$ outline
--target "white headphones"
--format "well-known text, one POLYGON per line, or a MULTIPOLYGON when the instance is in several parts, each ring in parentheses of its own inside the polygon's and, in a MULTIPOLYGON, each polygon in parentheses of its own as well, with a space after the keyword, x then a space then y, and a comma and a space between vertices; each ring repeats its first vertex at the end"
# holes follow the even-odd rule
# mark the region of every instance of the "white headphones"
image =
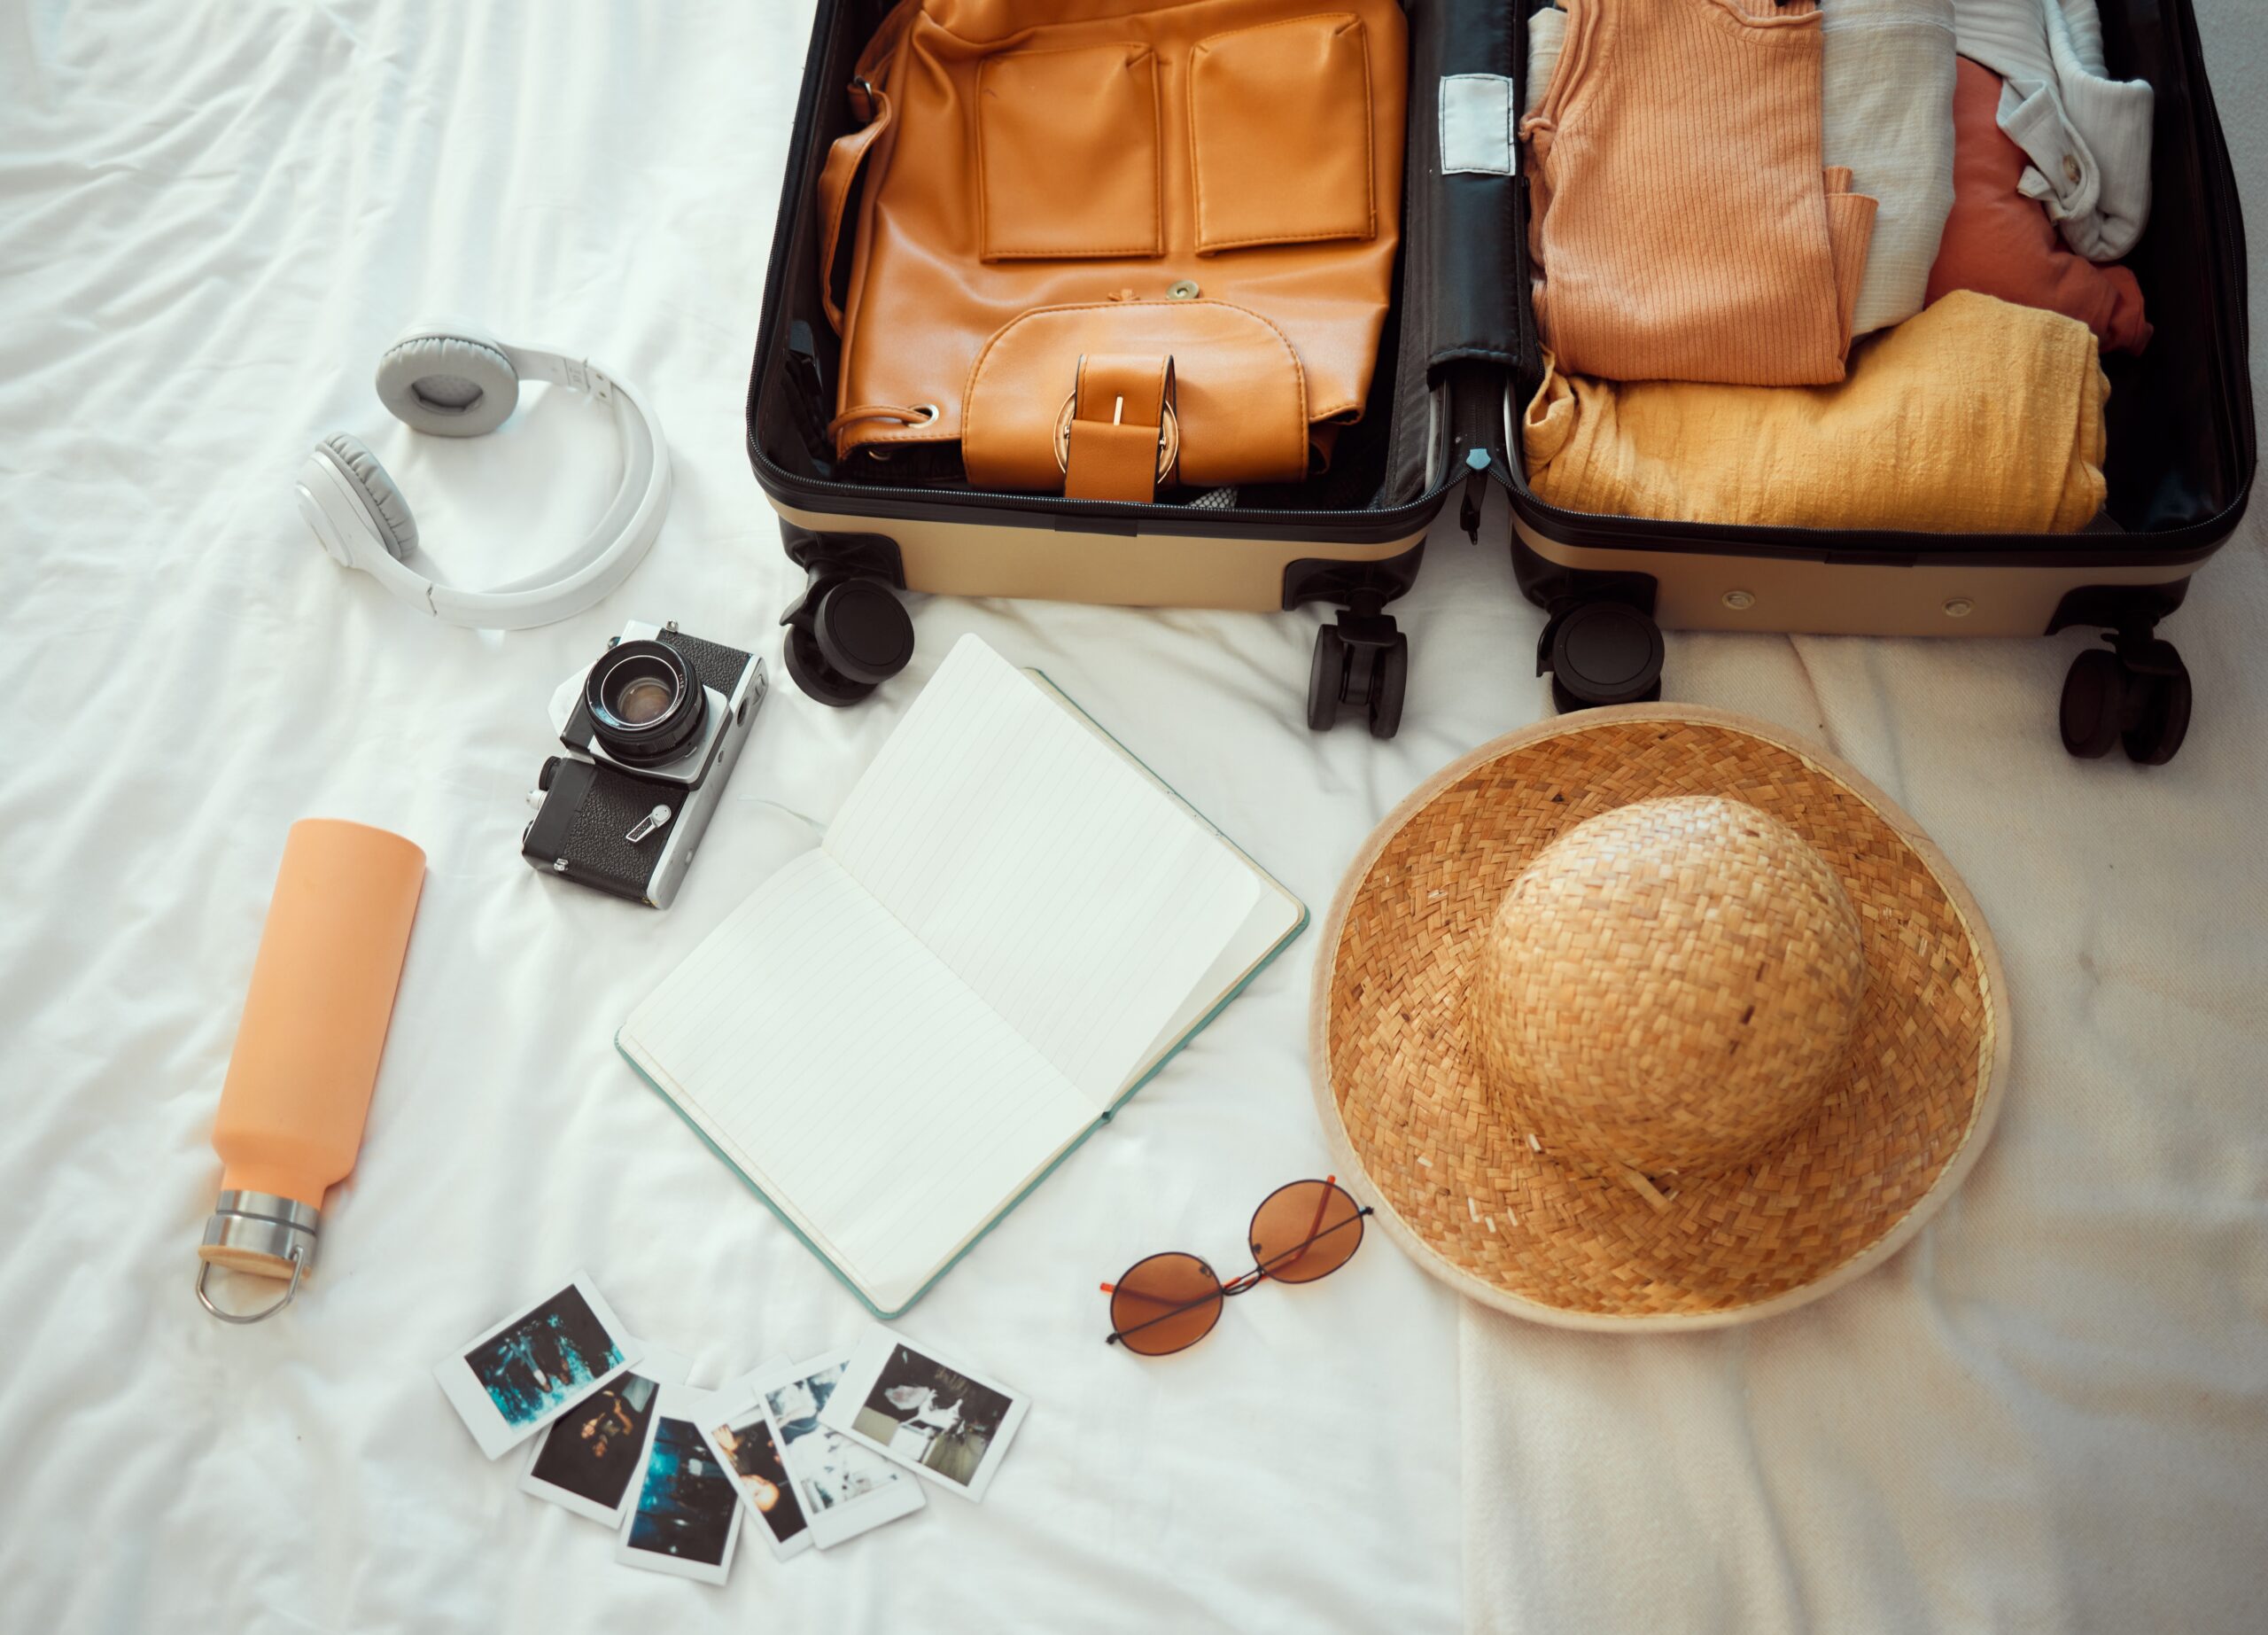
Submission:
POLYGON ((510 346, 472 330, 427 324, 408 331, 384 353, 376 374, 377 395, 395 417, 419 432, 454 437, 480 436, 499 427, 515 409, 522 378, 537 378, 586 393, 611 407, 625 451, 623 480, 596 526, 571 556, 552 568, 485 591, 464 591, 426 579, 403 564, 418 542, 416 526, 402 494, 369 448, 352 434, 333 434, 313 449, 296 483, 299 510, 329 555, 344 566, 369 572, 399 598, 446 622, 487 628, 527 628, 567 618, 604 597, 625 579, 650 548, 661 526, 670 493, 670 463, 659 424, 649 408, 627 385, 585 362, 547 350, 510 346))

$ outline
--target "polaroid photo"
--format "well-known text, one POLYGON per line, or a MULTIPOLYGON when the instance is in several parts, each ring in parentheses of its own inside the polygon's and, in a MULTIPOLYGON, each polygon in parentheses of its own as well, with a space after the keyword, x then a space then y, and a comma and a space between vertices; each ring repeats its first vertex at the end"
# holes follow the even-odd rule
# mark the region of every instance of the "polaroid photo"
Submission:
POLYGON ((701 1427, 710 1393, 664 1384, 649 1427, 641 1482, 619 1526, 616 1560, 641 1569, 718 1585, 726 1583, 742 1517, 734 1481, 703 1437, 701 1427))
POLYGON ((571 1281, 524 1312, 492 1327, 433 1369, 435 1378, 487 1458, 493 1460, 564 1414, 637 1362, 643 1354, 586 1276, 579 1273, 571 1281))
POLYGON ((875 1329, 856 1346, 830 1400, 822 1406, 820 1424, 974 1501, 982 1499, 1028 1409, 1024 1395, 907 1343, 888 1330, 875 1329))
POLYGON ((820 1425, 820 1416, 840 1382, 849 1355, 838 1353, 807 1361, 764 1378, 757 1385, 761 1405, 813 1543, 824 1549, 923 1507, 926 1500, 920 1485, 891 1463, 820 1425))
POLYGON ((741 1381, 711 1395, 703 1417, 704 1436, 713 1452, 734 1476, 738 1495, 752 1514, 756 1530, 765 1538, 776 1560, 788 1560, 812 1546, 813 1538, 779 1444, 766 1417, 757 1381, 785 1372, 785 1359, 763 1365, 741 1381))
POLYGON ((519 1484, 522 1490, 610 1528, 617 1528, 638 1473, 660 1386, 683 1383, 688 1365, 684 1357, 664 1350, 648 1349, 639 1362, 557 1420, 535 1441, 519 1484))

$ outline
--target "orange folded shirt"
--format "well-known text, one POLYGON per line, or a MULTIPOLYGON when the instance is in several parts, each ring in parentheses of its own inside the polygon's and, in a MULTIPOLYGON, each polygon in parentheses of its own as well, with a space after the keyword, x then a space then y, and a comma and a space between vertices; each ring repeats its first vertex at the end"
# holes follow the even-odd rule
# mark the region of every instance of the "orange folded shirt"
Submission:
POLYGON ((1531 245, 1538 268, 1536 315, 1561 368, 1571 373, 1624 380, 1669 379, 1765 385, 1826 384, 1842 380, 1876 200, 1851 191, 1851 171, 1822 167, 1820 17, 1812 0, 1566 0, 1565 43, 1538 106, 1522 123, 1534 203, 1531 245))
POLYGON ((2019 193, 2018 181, 2031 160, 1997 123, 2003 82, 1991 71, 1967 58, 1959 58, 1954 98, 1954 200, 1929 279, 1926 296, 1930 302, 1954 290, 1968 290, 2065 315, 2087 324, 2105 350, 2140 352, 2152 333, 2136 276, 2124 266, 2096 266, 2070 250, 2041 204, 2019 193))

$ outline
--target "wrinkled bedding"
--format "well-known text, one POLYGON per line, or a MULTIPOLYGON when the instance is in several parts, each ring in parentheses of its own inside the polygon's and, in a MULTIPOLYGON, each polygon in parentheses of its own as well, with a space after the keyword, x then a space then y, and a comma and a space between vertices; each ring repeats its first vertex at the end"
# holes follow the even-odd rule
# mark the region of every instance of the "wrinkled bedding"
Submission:
MULTIPOLYGON (((1379 1237, 1330 1282, 1239 1300, 1200 1350, 1146 1365, 1107 1349, 1098 1281, 1162 1248, 1233 1261, 1249 1211, 1276 1183, 1324 1168, 1304 1061, 1310 931, 900 1325, 1031 1393, 1030 1420, 981 1508, 938 1493, 921 1515, 782 1566, 747 1546, 721 1591, 617 1567, 604 1530, 516 1491, 519 1455, 484 1462, 427 1373, 442 1354, 579 1266, 641 1335, 692 1357, 696 1385, 850 1341, 866 1320, 848 1296, 614 1055, 612 1029, 668 968, 825 822, 954 637, 969 629, 1054 680, 1317 908, 1377 818, 1439 763, 1547 710, 1493 500, 1480 550, 1443 526, 1399 618, 1414 640, 1406 725, 1391 744, 1301 722, 1314 612, 1265 617, 920 600, 913 671, 852 712, 812 704, 779 674, 776 614, 799 587, 742 454, 741 399, 809 17, 806 4, 48 4, 0 7, 0 665, 10 717, 0 735, 0 1630, 1396 1631, 1581 1623, 1632 1557, 1721 1563, 1734 1591, 1648 1601, 1650 1623, 1740 1628, 1752 1550, 1912 1577, 1937 1548, 2052 1574, 2064 1549, 2116 1548, 2120 1507, 2142 1506, 2195 1541, 2176 1564, 2258 1599, 2262 1437, 2268 1157, 2261 1133, 2264 741, 2268 572, 2252 533, 2207 570, 2175 630, 2197 678, 2198 723, 2171 768, 2065 762, 2047 709, 2076 641, 1953 644, 1671 637, 1673 694, 1819 733, 1932 829, 1993 919, 2015 984, 2019 1056, 2000 1134, 1961 1199, 1879 1281, 1905 1303, 1871 1327, 1872 1290, 1677 1354, 1516 1331, 1503 1337, 1528 1390, 1508 1421, 1460 1404, 1458 1304, 1379 1237), (196 1308, 194 1246, 219 1179, 208 1128, 286 826, 311 813, 384 824, 421 843, 431 865, 360 1167, 330 1199, 319 1277, 284 1319, 226 1329, 196 1308), (612 486, 612 435, 601 410, 539 389, 501 433, 462 445, 412 438, 377 406, 369 372, 396 328, 433 312, 584 353, 642 387, 669 432, 678 491, 661 542, 620 592, 569 622, 509 636, 436 625, 324 558, 293 511, 297 463, 326 431, 361 434, 408 491, 437 568, 470 584, 513 579, 565 552, 612 486), (677 907, 662 915, 536 878, 516 854, 555 683, 633 617, 765 651, 776 687, 677 907), (2036 1480, 1991 1485, 2004 1444, 1937 1448, 1997 1496, 1899 1555, 1884 1544, 1876 1472, 1827 1434, 1833 1419, 1935 1414, 1893 1342, 1920 1323, 1955 1334, 1977 1388, 2062 1403, 2019 1423, 2065 1450, 2036 1480), (1709 1441, 1706 1489, 1638 1480, 1676 1433, 1709 1441), (1472 1549, 1511 1561, 1529 1600, 1467 1600, 1472 1549), (1460 1529, 1474 1471, 1522 1484, 1475 1541, 1460 1529), (2104 1525, 2062 1532, 2040 1519, 2045 1480, 2104 1525), (2149 1155, 2145 1180, 2104 1185, 2108 1148, 2149 1155), (1753 1362, 1777 1346, 1806 1366, 1767 1375, 1753 1362)), ((2076 1601, 1938 1602, 1951 1623, 2086 1622, 2076 1601)))
MULTIPOLYGON (((1508 658, 1459 712, 1438 668, 1430 723, 1383 751, 1358 732, 1311 739, 1299 712, 1314 619, 1156 615, 1022 604, 923 603, 914 672, 855 712, 809 702, 780 673, 777 614, 800 586, 741 449, 742 399, 809 9, 760 1, 660 8, 230 4, 8 8, 0 25, 0 439, 4 677, 28 713, 1 732, 6 1133, 0 1135, 0 1298, 12 1312, 0 1386, 0 1630, 357 1631, 773 1628, 852 1631, 1454 1627, 1458 1598, 1454 1301, 1379 1244, 1325 1286, 1239 1300, 1200 1352, 1148 1366, 1108 1349, 1101 1280, 1164 1248, 1231 1261, 1253 1208, 1277 1184, 1326 1167, 1306 1084, 1306 938, 901 1324, 1033 1394, 1031 1417, 981 1508, 939 1492, 921 1515, 782 1566, 746 1547, 721 1591, 617 1567, 603 1530, 516 1491, 519 1456, 485 1464, 427 1373, 442 1354, 579 1265, 639 1334, 693 1358, 695 1384, 850 1341, 866 1314, 616 1055, 611 1034, 633 1005, 774 867, 809 845, 961 630, 1048 673, 1313 904, 1385 803, 1520 697, 1508 658), (332 1197, 320 1273, 296 1310, 260 1327, 224 1329, 194 1304, 195 1245, 219 1179, 208 1130, 285 829, 308 813, 382 823, 421 843, 430 868, 359 1169, 332 1197), (509 636, 437 625, 329 562, 295 515, 291 479, 317 437, 344 428, 369 440, 408 494, 439 570, 476 585, 519 576, 566 552, 611 491, 617 460, 603 410, 540 390, 501 433, 461 444, 413 437, 374 401, 370 371, 398 327, 435 311, 586 354, 646 392, 673 448, 678 490, 660 542, 619 593, 569 622, 509 636), (664 915, 537 878, 517 854, 555 684, 634 617, 764 651, 775 687, 677 905, 664 915)), ((1511 611, 1449 615, 1447 580, 1422 613, 1442 663, 1495 644, 1511 611)))

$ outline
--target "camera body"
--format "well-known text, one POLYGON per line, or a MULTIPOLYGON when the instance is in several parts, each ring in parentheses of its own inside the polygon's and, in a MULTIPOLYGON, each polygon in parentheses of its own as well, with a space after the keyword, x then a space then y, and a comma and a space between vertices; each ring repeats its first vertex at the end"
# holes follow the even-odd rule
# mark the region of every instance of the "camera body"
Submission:
POLYGON ((658 908, 670 907, 740 755, 768 685, 763 660, 747 652, 683 635, 674 621, 659 627, 633 620, 591 667, 561 737, 568 754, 548 759, 531 801, 540 808, 523 833, 523 855, 535 869, 658 908))

